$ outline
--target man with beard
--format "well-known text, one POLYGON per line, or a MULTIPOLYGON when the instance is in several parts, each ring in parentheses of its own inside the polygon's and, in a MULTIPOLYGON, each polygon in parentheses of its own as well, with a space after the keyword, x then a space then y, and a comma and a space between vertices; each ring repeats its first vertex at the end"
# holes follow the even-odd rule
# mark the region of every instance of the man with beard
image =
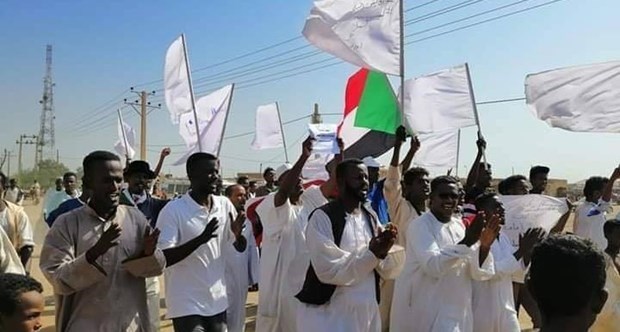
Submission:
MULTIPOLYGON (((169 201, 163 200, 153 197, 149 192, 149 182, 156 178, 156 173, 151 170, 148 162, 137 160, 131 162, 124 171, 123 175, 128 187, 123 190, 120 199, 120 204, 138 208, 148 220, 151 227, 155 227, 160 212, 169 201)), ((147 298, 152 330, 158 330, 160 323, 159 315, 160 303, 160 287, 158 277, 146 279, 147 287, 147 298)), ((162 158, 164 158, 164 151, 162 151, 162 158)))
POLYGON ((440 176, 431 181, 430 211, 425 213, 409 226, 406 237, 407 241, 406 260, 404 269, 396 281, 390 324, 391 331, 399 332, 412 331, 422 332, 441 331, 473 332, 472 305, 472 280, 486 280, 493 276, 493 256, 489 253, 491 245, 497 237, 500 228, 498 218, 493 218, 488 224, 480 215, 467 229, 454 213, 459 197, 459 191, 456 178, 448 176, 440 176))
POLYGON ((41 253, 40 267, 45 276, 53 286, 56 297, 56 328, 60 331, 104 331, 108 332, 131 331, 150 331, 149 314, 147 303, 145 278, 160 275, 166 263, 163 252, 155 247, 160 232, 151 230, 145 217, 135 208, 119 205, 123 177, 121 160, 115 154, 105 151, 96 151, 85 157, 83 164, 85 188, 92 190, 92 197, 86 205, 60 216, 47 234, 41 253))
MULTIPOLYGON (((430 189, 429 175, 428 171, 423 168, 415 168, 404 170, 404 177, 401 177, 402 172, 399 164, 399 157, 402 144, 406 139, 406 133, 405 128, 401 126, 397 130, 396 135, 396 139, 392 158, 383 189, 392 223, 400 230, 396 242, 398 246, 406 247, 406 241, 405 236, 409 223, 413 221, 426 211, 426 202, 430 189)), ((389 331, 390 311, 394 289, 394 280, 381 280, 381 295, 380 310, 382 322, 382 331, 389 331)), ((412 137, 410 150, 406 159, 412 158, 420 146, 420 142, 416 137, 412 137)))
MULTIPOLYGON (((227 320, 228 330, 234 332, 241 332, 245 330, 245 308, 248 292, 248 288, 258 283, 258 272, 259 256, 253 233, 252 223, 247 219, 244 221, 242 234, 247 241, 247 247, 243 252, 239 252, 231 245, 227 246, 224 252, 226 259, 226 288, 229 306, 226 312, 227 316, 227 320)), ((238 213, 243 213, 246 203, 247 194, 243 185, 239 184, 235 184, 226 188, 225 193, 226 197, 230 200, 238 213)))
POLYGON ((311 265, 307 272, 303 288, 297 297, 302 303, 297 310, 297 331, 381 331, 381 322, 378 308, 379 294, 379 271, 385 278, 394 277, 399 271, 399 265, 396 260, 386 258, 397 236, 396 226, 382 231, 377 215, 365 204, 369 187, 368 171, 362 160, 350 159, 342 162, 337 166, 336 173, 339 195, 338 199, 315 210, 310 217, 306 234, 307 245, 310 256, 311 265))
MULTIPOLYGON (((519 238, 519 247, 516 252, 510 240, 502 231, 491 246, 491 253, 493 257, 495 274, 492 279, 485 281, 473 281, 473 315, 474 331, 499 332, 520 331, 519 323, 513 297, 512 275, 520 271, 524 272, 525 268, 529 263, 533 247, 545 237, 545 231, 541 228, 527 230, 524 235, 519 238)), ((479 196, 476 200, 476 210, 482 212, 487 223, 490 223, 492 218, 498 218, 502 226, 504 223, 505 215, 504 207, 498 195, 493 193, 489 193, 479 196)))
POLYGON ((243 252, 246 248, 246 239, 242 234, 243 223, 245 219, 244 213, 237 214, 233 205, 227 197, 217 195, 219 179, 219 160, 213 155, 201 152, 192 154, 187 160, 186 169, 192 190, 180 198, 172 201, 165 206, 160 213, 157 225, 161 230, 158 246, 165 251, 167 264, 165 272, 167 315, 173 322, 174 330, 178 332, 193 331, 227 331, 226 310, 229 305, 226 292, 224 252, 228 246, 234 246, 237 252, 243 252))

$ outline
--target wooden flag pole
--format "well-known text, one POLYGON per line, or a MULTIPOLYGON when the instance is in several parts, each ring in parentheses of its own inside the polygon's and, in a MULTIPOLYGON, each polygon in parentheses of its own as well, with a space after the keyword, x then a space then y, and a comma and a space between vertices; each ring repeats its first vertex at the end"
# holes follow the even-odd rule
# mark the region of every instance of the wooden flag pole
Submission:
POLYGON ((196 104, 193 88, 190 65, 189 63, 186 42, 184 33, 181 35, 182 41, 185 61, 188 80, 189 89, 191 98, 192 110, 194 117, 195 127, 196 131, 198 148, 199 152, 202 152, 202 145, 200 136, 200 132, 197 113, 196 104))
POLYGON ((122 135, 123 143, 125 147, 125 155, 127 162, 129 159, 128 142, 126 136, 123 119, 122 118, 121 110, 119 109, 117 109, 118 117, 120 124, 121 131, 122 135))
POLYGON ((229 95, 228 105, 224 121, 222 132, 217 150, 217 155, 215 155, 219 158, 220 153, 223 142, 227 122, 229 115, 232 102, 233 93, 234 93, 235 84, 233 83, 231 87, 230 96, 229 95))
POLYGON ((284 133, 283 126, 279 109, 279 105, 277 101, 276 104, 276 108, 281 131, 282 138, 283 142, 283 146, 284 150, 286 163, 289 163, 288 153, 287 148, 286 141, 284 133))
MULTIPOLYGON (((474 93, 473 84, 472 84, 470 71, 468 63, 465 63, 465 66, 467 74, 468 86, 470 94, 470 97, 474 113, 475 119, 476 124, 478 129, 478 139, 483 139, 477 106, 474 93)), ((482 154, 485 170, 489 170, 486 155, 486 148, 482 148, 482 154)))

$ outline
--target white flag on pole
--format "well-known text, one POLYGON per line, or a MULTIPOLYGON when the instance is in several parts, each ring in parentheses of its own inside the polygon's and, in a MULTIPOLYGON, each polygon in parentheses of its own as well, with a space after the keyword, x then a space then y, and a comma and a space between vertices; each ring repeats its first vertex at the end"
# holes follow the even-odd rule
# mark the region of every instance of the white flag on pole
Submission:
POLYGON ((117 153, 122 156, 127 157, 132 160, 135 155, 136 137, 135 130, 131 126, 120 119, 118 119, 118 127, 117 125, 118 133, 118 140, 115 144, 114 148, 117 153))
POLYGON ((413 164, 416 166, 423 167, 436 172, 438 174, 446 174, 447 170, 456 168, 458 148, 458 131, 452 130, 442 132, 425 134, 419 134, 418 137, 421 143, 420 148, 416 153, 413 160, 413 164))
POLYGON ((172 124, 178 124, 181 115, 192 111, 192 107, 190 87, 187 71, 187 65, 184 54, 184 48, 181 35, 169 46, 166 54, 164 74, 164 92, 166 105, 170 113, 172 124))
POLYGON ((620 61, 565 68, 528 75, 525 81, 525 86, 527 103, 535 116, 544 121, 550 126, 578 132, 605 132, 616 133, 620 132, 620 61))
MULTIPOLYGON (((196 105, 197 110, 198 124, 202 146, 202 152, 218 155, 223 135, 228 114, 233 91, 233 85, 228 85, 212 93, 197 100, 196 105)), ((189 112, 180 116, 179 133, 185 142, 188 149, 187 153, 177 161, 173 165, 180 165, 186 162, 190 155, 194 153, 199 152, 195 121, 193 113, 189 112)))
POLYGON ((404 105, 404 118, 407 129, 413 133, 430 133, 450 130, 454 132, 459 129, 476 125, 475 113, 469 86, 468 75, 465 64, 444 70, 406 81, 404 91, 405 96, 404 105))
POLYGON ((302 32, 308 41, 320 49, 354 65, 393 75, 400 75, 400 0, 384 0, 380 1, 372 0, 316 0, 302 32))
POLYGON ((256 126, 254 138, 251 147, 255 150, 259 150, 283 147, 284 143, 281 122, 277 103, 273 103, 268 105, 259 106, 256 112, 256 126))

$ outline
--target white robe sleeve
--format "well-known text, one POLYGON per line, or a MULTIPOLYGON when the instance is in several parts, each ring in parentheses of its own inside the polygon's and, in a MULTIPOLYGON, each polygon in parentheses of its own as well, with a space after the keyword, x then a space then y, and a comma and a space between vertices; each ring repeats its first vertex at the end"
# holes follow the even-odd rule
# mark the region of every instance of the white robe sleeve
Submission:
POLYGON ((374 255, 366 246, 360 251, 349 252, 342 250, 335 244, 330 219, 322 210, 317 210, 312 215, 309 221, 306 234, 306 239, 311 263, 318 278, 321 282, 338 286, 347 286, 356 283, 361 277, 366 276, 377 267, 380 261, 374 255))
POLYGON ((158 241, 157 247, 162 250, 166 249, 173 248, 180 245, 179 240, 180 236, 179 232, 179 228, 177 224, 177 219, 179 219, 175 214, 175 204, 166 204, 160 212, 158 217, 156 226, 160 231, 160 235, 158 241))
POLYGON ((10 241, 10 240, 1 227, 0 229, 0 274, 4 273, 25 274, 25 270, 21 263, 20 259, 10 241))
POLYGON ((475 280, 481 281, 485 281, 491 279, 495 274, 495 266, 494 257, 490 250, 485 260, 481 267, 479 259, 480 251, 480 245, 478 241, 476 244, 472 245, 473 254, 468 257, 469 267, 471 277, 475 280))
POLYGON ((255 239, 253 235, 253 228, 252 223, 247 218, 245 222, 246 227, 244 231, 245 236, 247 240, 248 260, 248 275, 249 285, 253 285, 259 283, 259 251, 255 239))
POLYGON ((459 265, 465 260, 474 259, 477 263, 478 257, 478 252, 475 245, 471 248, 461 244, 449 245, 440 248, 430 230, 426 224, 421 222, 415 222, 410 224, 407 233, 408 244, 412 246, 414 255, 421 264, 421 267, 425 273, 435 277, 440 277, 459 265))
POLYGON ((499 253, 493 255, 494 263, 495 275, 492 279, 499 279, 506 276, 511 276, 520 271, 524 271, 525 267, 522 262, 522 260, 518 260, 515 258, 513 253, 514 249, 508 238, 503 233, 500 235, 500 239, 496 243, 498 248, 497 252, 499 253))

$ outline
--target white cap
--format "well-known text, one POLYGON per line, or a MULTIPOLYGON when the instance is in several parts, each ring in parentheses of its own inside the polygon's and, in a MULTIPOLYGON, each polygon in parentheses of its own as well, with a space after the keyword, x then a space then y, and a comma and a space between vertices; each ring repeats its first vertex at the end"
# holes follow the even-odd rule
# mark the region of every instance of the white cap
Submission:
POLYGON ((281 176, 286 172, 292 169, 293 166, 289 163, 285 163, 277 168, 275 172, 275 180, 278 181, 279 181, 281 176))
POLYGON ((381 165, 377 160, 370 156, 364 157, 362 161, 366 167, 371 168, 380 168, 381 166, 381 165))

